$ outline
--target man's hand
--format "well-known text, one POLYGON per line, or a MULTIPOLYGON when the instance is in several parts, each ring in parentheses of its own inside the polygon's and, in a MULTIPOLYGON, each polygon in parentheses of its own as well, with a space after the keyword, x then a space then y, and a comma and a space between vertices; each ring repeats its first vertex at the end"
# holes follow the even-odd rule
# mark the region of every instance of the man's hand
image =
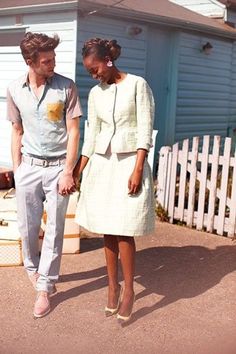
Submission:
POLYGON ((59 194, 63 196, 67 196, 71 194, 76 191, 76 187, 74 179, 72 175, 73 174, 67 174, 63 172, 59 180, 58 185, 58 190, 59 194))

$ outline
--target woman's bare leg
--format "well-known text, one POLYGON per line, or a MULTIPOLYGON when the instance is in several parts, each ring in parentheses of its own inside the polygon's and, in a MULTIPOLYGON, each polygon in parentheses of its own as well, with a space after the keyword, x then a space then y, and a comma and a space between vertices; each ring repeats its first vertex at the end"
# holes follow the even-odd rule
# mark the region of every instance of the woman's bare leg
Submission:
POLYGON ((134 298, 134 285, 133 287, 134 282, 135 260, 135 242, 133 237, 118 236, 118 243, 123 274, 125 287, 124 286, 124 290, 122 302, 119 311, 119 315, 124 316, 129 316, 132 311, 133 304, 134 298))
POLYGON ((108 300, 107 307, 113 309, 117 307, 118 297, 119 299, 120 287, 118 281, 118 256, 119 252, 118 243, 118 238, 117 236, 109 235, 104 235, 104 241, 105 255, 107 267, 108 281, 108 300))

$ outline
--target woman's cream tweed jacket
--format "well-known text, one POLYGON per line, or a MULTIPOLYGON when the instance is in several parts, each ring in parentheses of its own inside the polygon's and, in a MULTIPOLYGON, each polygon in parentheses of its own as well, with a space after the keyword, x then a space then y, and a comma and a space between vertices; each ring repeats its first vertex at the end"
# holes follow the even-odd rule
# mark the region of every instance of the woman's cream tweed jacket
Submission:
POLYGON ((148 150, 152 145, 152 135, 154 115, 154 101, 151 89, 143 78, 132 74, 127 74, 126 78, 118 84, 99 84, 92 88, 89 95, 88 104, 88 122, 89 126, 82 150, 82 155, 89 157, 94 153, 105 154, 109 145, 112 153, 120 153, 133 152, 139 149, 144 149, 148 150))

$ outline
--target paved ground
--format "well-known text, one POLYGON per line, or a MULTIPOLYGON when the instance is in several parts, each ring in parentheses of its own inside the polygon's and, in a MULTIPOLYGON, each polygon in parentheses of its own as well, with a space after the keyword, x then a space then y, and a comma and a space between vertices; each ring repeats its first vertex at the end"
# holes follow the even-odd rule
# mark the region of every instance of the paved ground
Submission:
POLYGON ((22 267, 0 268, 0 354, 54 353, 116 354, 121 353, 150 354, 236 354, 236 244, 229 239, 159 222, 156 228, 156 234, 151 237, 140 238, 137 242, 137 264, 135 284, 136 298, 132 320, 126 327, 119 326, 115 318, 106 319, 103 311, 106 301, 106 271, 104 265, 103 244, 102 237, 81 239, 81 253, 77 255, 65 255, 62 260, 61 275, 57 293, 52 298, 52 311, 47 317, 35 320, 32 315, 32 311, 35 295, 22 267))

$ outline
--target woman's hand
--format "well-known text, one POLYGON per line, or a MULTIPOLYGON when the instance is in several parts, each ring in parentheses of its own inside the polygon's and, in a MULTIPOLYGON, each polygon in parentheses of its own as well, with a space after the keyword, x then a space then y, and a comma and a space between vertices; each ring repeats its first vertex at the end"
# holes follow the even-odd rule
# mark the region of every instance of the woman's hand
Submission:
POLYGON ((82 173, 88 162, 89 158, 86 156, 81 155, 79 159, 74 168, 73 173, 73 177, 75 185, 78 191, 79 187, 80 179, 82 173))
POLYGON ((134 170, 130 177, 128 181, 128 194, 130 195, 134 195, 138 193, 141 187, 142 183, 142 181, 143 169, 134 169, 134 170))
POLYGON ((80 164, 78 161, 73 171, 73 175, 74 181, 76 188, 78 188, 81 174, 80 171, 80 164))
POLYGON ((138 149, 137 152, 136 161, 135 166, 133 172, 130 177, 128 183, 128 188, 129 192, 128 193, 129 195, 133 195, 138 193, 140 189, 142 184, 142 180, 144 164, 145 159, 147 155, 147 151, 144 149, 138 149))

